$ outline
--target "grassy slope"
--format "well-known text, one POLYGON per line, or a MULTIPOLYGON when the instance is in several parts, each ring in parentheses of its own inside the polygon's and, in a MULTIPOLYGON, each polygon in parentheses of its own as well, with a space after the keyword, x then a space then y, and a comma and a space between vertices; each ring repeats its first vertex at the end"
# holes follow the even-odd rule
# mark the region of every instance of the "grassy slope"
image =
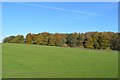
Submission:
POLYGON ((80 49, 66 48, 54 47, 46 46, 42 46, 36 45, 38 46, 33 45, 29 45, 11 44, 3 44, 3 75, 4 79, 6 77, 23 77, 31 78, 29 77, 35 78, 48 77, 58 77, 56 78, 65 77, 70 77, 68 78, 78 77, 82 78, 89 77, 87 78, 93 77, 97 78, 108 77, 117 77, 118 73, 118 53, 114 51, 107 51, 80 49))

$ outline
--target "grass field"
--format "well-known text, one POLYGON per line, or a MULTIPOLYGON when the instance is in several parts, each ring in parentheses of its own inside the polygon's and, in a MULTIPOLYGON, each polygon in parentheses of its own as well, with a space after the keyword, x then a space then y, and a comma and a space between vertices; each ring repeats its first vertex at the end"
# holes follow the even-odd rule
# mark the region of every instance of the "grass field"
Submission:
POLYGON ((3 78, 20 78, 18 77, 27 78, 117 78, 118 76, 118 53, 115 51, 96 50, 81 49, 69 48, 58 47, 46 46, 33 45, 17 44, 3 44, 3 53, 2 51, 3 59, 3 78))

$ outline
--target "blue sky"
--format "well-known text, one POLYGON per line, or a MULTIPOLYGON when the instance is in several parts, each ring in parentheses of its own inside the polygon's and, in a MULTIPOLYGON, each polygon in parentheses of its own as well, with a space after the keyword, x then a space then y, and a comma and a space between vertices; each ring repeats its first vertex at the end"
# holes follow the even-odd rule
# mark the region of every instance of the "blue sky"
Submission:
POLYGON ((5 3, 6 2, 2 3, 2 23, 3 37, 6 37, 12 35, 16 35, 20 34, 25 35, 30 32, 33 33, 45 32, 56 33, 54 32, 65 33, 78 32, 83 33, 81 32, 97 31, 101 32, 105 31, 118 32, 118 21, 117 23, 118 17, 118 7, 117 2, 55 2, 25 2, 21 3, 13 2, 14 3, 10 2, 5 3))

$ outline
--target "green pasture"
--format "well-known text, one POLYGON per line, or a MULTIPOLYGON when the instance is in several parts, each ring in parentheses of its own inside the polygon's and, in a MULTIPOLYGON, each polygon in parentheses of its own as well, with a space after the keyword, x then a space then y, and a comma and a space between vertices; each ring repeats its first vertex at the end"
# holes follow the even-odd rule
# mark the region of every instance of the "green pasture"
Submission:
POLYGON ((3 78, 117 78, 118 76, 118 53, 117 51, 107 50, 94 50, 75 48, 56 47, 50 46, 31 45, 21 44, 2 44, 2 56, 3 60, 2 67, 3 72, 2 73, 3 78))

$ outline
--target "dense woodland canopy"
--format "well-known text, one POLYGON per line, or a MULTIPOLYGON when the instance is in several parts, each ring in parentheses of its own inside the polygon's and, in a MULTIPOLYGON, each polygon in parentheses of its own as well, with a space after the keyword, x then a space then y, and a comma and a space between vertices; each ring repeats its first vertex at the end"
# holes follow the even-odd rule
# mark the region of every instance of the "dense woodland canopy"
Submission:
POLYGON ((120 48, 120 33, 108 32, 95 32, 79 33, 55 33, 41 32, 43 33, 34 34, 28 33, 25 38, 25 40, 23 35, 11 36, 4 38, 4 41, 2 42, 7 43, 16 43, 29 44, 44 45, 53 46, 68 47, 76 47, 81 48, 96 49, 106 49, 119 50, 120 48))

